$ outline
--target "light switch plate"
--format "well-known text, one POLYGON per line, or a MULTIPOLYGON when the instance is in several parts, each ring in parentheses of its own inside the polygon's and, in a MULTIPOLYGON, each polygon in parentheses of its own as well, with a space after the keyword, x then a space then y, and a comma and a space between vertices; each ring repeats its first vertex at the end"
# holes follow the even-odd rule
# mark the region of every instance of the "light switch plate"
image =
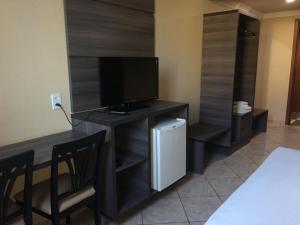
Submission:
POLYGON ((53 110, 57 110, 61 108, 55 105, 58 103, 61 104, 61 94, 59 93, 54 93, 52 94, 51 95, 51 100, 52 108, 53 110))

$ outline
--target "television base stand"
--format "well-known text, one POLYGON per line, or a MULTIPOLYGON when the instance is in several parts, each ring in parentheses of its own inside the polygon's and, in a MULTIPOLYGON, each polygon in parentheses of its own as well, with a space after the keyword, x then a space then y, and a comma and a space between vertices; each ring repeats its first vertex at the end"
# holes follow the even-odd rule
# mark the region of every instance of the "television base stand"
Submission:
POLYGON ((127 103, 122 105, 111 107, 109 108, 109 112, 110 114, 123 115, 128 115, 130 112, 139 110, 144 109, 149 107, 150 106, 144 103, 127 103))

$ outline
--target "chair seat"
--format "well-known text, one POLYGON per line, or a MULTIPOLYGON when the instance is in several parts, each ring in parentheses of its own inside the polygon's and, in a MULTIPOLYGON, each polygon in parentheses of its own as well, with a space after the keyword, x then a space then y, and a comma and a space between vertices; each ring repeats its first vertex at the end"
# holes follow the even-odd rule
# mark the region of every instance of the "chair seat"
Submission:
MULTIPOLYGON (((9 199, 8 202, 7 211, 7 215, 10 216, 14 217, 14 215, 18 215, 18 213, 21 213, 21 207, 14 202, 12 201, 14 200, 9 199)), ((8 225, 25 225, 23 217, 24 216, 20 216, 16 219, 15 219, 8 223, 8 225)))
MULTIPOLYGON (((51 204, 50 183, 50 179, 37 184, 32 187, 32 207, 45 213, 51 216, 51 204)), ((59 213, 78 203, 94 195, 95 191, 94 187, 91 185, 65 198, 58 203, 59 213)), ((71 178, 69 174, 63 174, 58 176, 58 194, 61 195, 71 191, 71 178)), ((16 201, 23 202, 23 197, 24 193, 20 191, 15 197, 16 201)))
POLYGON ((23 217, 22 216, 18 218, 13 221, 10 222, 6 225, 25 225, 25 223, 23 217))
POLYGON ((19 212, 20 212, 21 209, 19 205, 18 205, 10 199, 8 201, 7 211, 7 215, 10 216, 11 216, 19 212))

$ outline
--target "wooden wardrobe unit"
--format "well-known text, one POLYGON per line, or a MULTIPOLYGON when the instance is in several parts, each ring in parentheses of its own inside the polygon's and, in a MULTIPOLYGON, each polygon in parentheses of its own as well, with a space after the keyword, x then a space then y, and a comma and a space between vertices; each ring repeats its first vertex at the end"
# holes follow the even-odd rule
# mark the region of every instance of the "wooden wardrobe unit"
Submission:
POLYGON ((222 151, 231 150, 247 142, 251 139, 252 133, 252 112, 242 116, 233 114, 233 106, 235 101, 248 101, 250 106, 254 107, 256 77, 259 37, 260 23, 257 19, 241 14, 238 10, 218 13, 206 14, 204 18, 203 53, 201 88, 200 123, 215 125, 230 128, 228 132, 219 138, 213 140, 211 143, 220 147, 222 151))

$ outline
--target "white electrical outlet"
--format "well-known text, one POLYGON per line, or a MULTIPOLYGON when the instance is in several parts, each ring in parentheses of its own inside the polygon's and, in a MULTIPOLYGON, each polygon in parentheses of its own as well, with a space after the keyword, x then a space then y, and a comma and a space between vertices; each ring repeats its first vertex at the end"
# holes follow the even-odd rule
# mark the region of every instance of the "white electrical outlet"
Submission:
POLYGON ((53 110, 57 110, 61 108, 55 105, 58 104, 56 103, 61 104, 61 94, 59 93, 55 93, 51 94, 51 100, 52 108, 53 110))

